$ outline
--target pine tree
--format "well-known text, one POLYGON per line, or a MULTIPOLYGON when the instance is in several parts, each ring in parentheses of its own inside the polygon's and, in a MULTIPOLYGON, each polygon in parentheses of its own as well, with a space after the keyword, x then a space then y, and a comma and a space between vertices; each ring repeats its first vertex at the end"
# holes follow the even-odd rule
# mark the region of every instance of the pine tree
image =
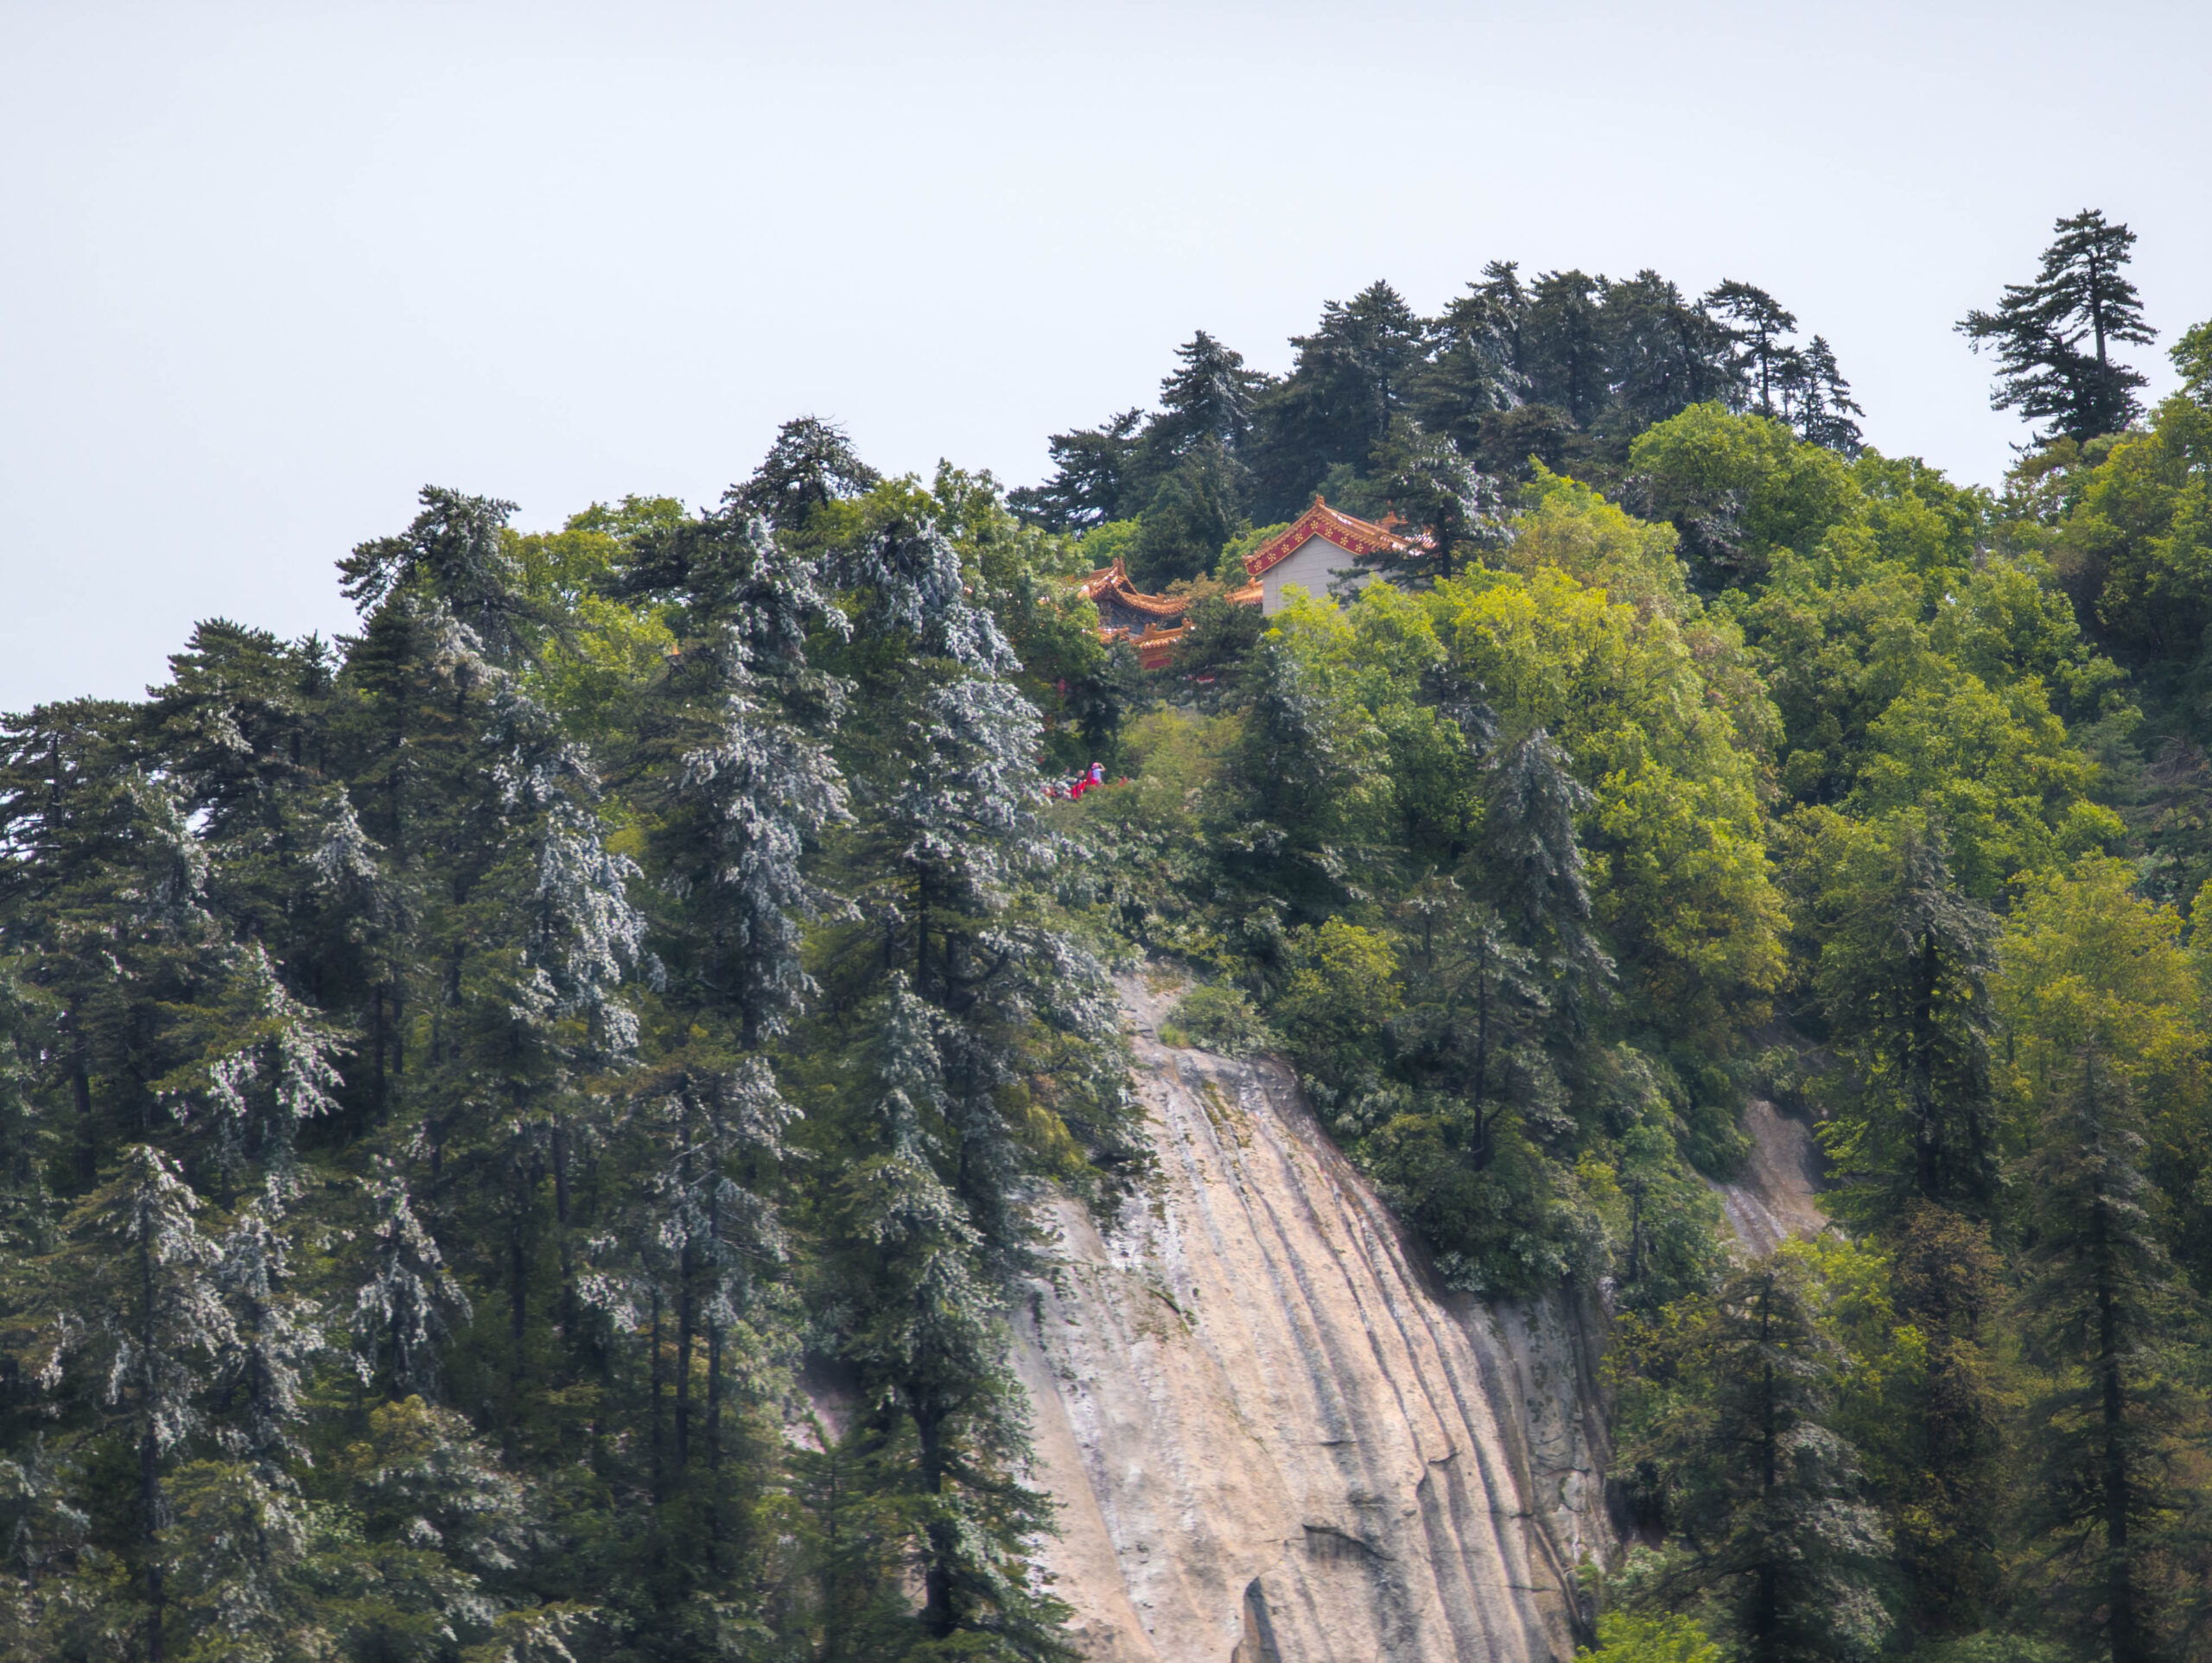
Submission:
POLYGON ((1224 546, 1244 528, 1239 507, 1242 468, 1218 441, 1209 437, 1195 441, 1173 466, 1145 509, 1141 527, 1128 555, 1129 577, 1141 587, 1155 591, 1209 574, 1219 562, 1224 546))
POLYGON ((766 458, 744 486, 734 488, 726 503, 728 511, 761 516, 782 533, 803 531, 814 511, 829 504, 860 496, 881 482, 881 476, 858 457, 842 427, 810 415, 783 422, 766 458))
POLYGON ((1579 270, 1544 272, 1530 286, 1520 328, 1522 366, 1529 380, 1530 400, 1560 409, 1575 426, 1586 428, 1592 425, 1611 398, 1611 379, 1603 309, 1604 282, 1579 270))
POLYGON ((2107 222, 2099 210, 2087 210, 2054 223, 2055 239, 2043 254, 2037 278, 2028 283, 2006 285, 1996 312, 1973 310, 1956 327, 1978 352, 1986 343, 1996 352, 1998 368, 1993 409, 2018 409, 2025 419, 2050 422, 2039 438, 2069 437, 2078 442, 2125 428, 2140 410, 2135 392, 2145 384, 2142 373, 2112 360, 2111 347, 2120 344, 2148 345, 2157 333, 2143 321, 2139 292, 2124 274, 2136 237, 2126 225, 2107 222))
POLYGON ((311 1538, 308 1512, 292 1469, 312 1458, 304 1441, 308 1374, 324 1345, 316 1303, 291 1291, 288 1243, 257 1207, 249 1207, 222 1239, 214 1281, 230 1317, 230 1330, 213 1360, 205 1402, 219 1458, 194 1463, 173 1483, 179 1544, 173 1560, 175 1600, 213 1634, 206 1640, 226 1656, 260 1661, 310 1658, 330 1640, 300 1571, 311 1538))
MULTIPOLYGON (((945 1067, 946 1040, 954 1024, 894 974, 884 995, 874 1065, 879 1095, 868 1113, 871 1133, 865 1154, 841 1184, 841 1240, 849 1244, 845 1279, 861 1311, 847 1353, 882 1393, 872 1424, 873 1441, 906 1450, 887 1476, 905 1492, 899 1510, 920 1565, 922 1609, 875 1641, 875 1656, 928 1655, 923 1646, 957 1643, 977 1657, 1046 1663, 1076 1655, 1057 1634, 1066 1609, 1036 1588, 1023 1546, 1046 1522, 1043 1500, 1010 1476, 1028 1456, 1018 1387, 1006 1364, 1001 1309, 1007 1285, 992 1269, 1021 1245, 1007 1235, 1014 1196, 986 1195, 983 1185, 1011 1177, 992 1156, 1003 1137, 981 1137, 969 1087, 945 1067)), ((956 1070, 970 1063, 966 1046, 954 1045, 956 1070)))
POLYGON ((1847 1184, 1829 1203, 1839 1215, 1861 1226, 1889 1228, 1916 1201, 1986 1220, 1995 1200, 1997 1146, 1988 1051, 1993 1015, 1986 982, 1993 968, 1996 921, 1953 882, 1942 827, 1910 815, 1823 850, 1822 890, 1815 901, 1823 941, 1815 983, 1842 1068, 1832 1077, 1822 1139, 1847 1184))
POLYGON ((335 1062, 351 1049, 348 1036, 286 990, 264 947, 257 942, 237 951, 208 1004, 194 1007, 182 1031, 200 1039, 200 1055, 157 1082, 175 1114, 207 1152, 211 1170, 234 1186, 251 1162, 263 1168, 272 1203, 281 1207, 302 1181, 296 1169, 296 1138, 302 1124, 338 1112, 337 1091, 345 1084, 335 1062))
POLYGON ((1889 1626, 1878 1590, 1879 1561, 1889 1547, 1877 1514, 1864 1501, 1856 1451, 1829 1427, 1842 1355, 1821 1324, 1804 1261, 1785 1252, 1738 1269, 1706 1304, 1671 1371, 1659 1371, 1661 1401, 1639 1445, 1625 1452, 1660 1476, 1671 1553, 1655 1591, 1676 1599, 1707 1591, 1723 1600, 1744 1655, 1757 1663, 1812 1663, 1815 1660, 1872 1658, 1889 1626))
POLYGON ((116 1176, 80 1203, 65 1226, 68 1244, 53 1287, 53 1342, 40 1378, 49 1389, 62 1385, 74 1365, 89 1375, 112 1431, 130 1453, 137 1469, 135 1573, 143 1609, 140 1644, 148 1663, 160 1663, 168 1645, 169 1473, 175 1454, 206 1424, 202 1401, 210 1365, 236 1342, 235 1328, 219 1282, 219 1247, 201 1233, 194 1217, 203 1205, 168 1159, 147 1145, 124 1150, 116 1176))
POLYGON ((1592 900, 1574 820, 1592 797, 1570 771, 1567 753, 1539 726, 1493 750, 1484 762, 1488 782, 1479 846, 1472 858, 1479 890, 1497 909, 1512 941, 1534 955, 1571 1010, 1580 1011, 1613 974, 1614 967, 1592 927, 1592 900))
MULTIPOLYGON (((1480 442, 1484 418, 1514 407, 1526 389, 1516 364, 1517 291, 1497 288, 1495 277, 1490 284, 1468 284, 1469 293, 1453 299, 1432 325, 1434 345, 1428 363, 1418 377, 1413 412, 1422 429, 1448 440, 1463 454, 1473 452, 1480 442)), ((1504 270, 1510 282, 1510 268, 1491 267, 1492 272, 1504 270)))
POLYGON ((49 1169, 59 1154, 51 1116, 44 1113, 40 1076, 54 1031, 53 1008, 17 978, 15 966, 0 958, 0 1254, 37 1254, 49 1247, 54 1211, 49 1169))
POLYGON ((1796 330, 1798 320, 1764 290, 1749 283, 1733 280, 1726 280, 1707 294, 1702 303, 1707 310, 1728 321, 1741 347, 1740 366, 1756 392, 1759 413, 1769 416, 1776 414, 1776 396, 1780 390, 1777 372, 1787 350, 1783 339, 1796 330))
POLYGON ((158 975, 131 894, 140 834, 127 706, 77 700, 8 719, 0 760, 0 896, 17 983, 48 1006, 55 1069, 68 1112, 51 1118, 49 1127, 66 1126, 71 1191, 87 1193, 124 1128, 143 1129, 153 1112, 141 1016, 134 1000, 147 977, 158 975))
POLYGON ((1924 1629, 1942 1633, 1969 1632, 1987 1622, 1998 1589, 1997 1525, 2005 1501, 2003 1400, 1992 1347, 2001 1317, 2001 1266, 1986 1223, 1921 1201, 1910 1206, 1894 1227, 1891 1285, 1894 1307, 1921 1335, 1925 1355, 1905 1408, 1912 1423, 1894 1429, 1910 1450, 1895 1487, 1894 1529, 1900 1565, 1910 1583, 1914 1615, 1924 1629))
POLYGON ((647 1413, 653 1489, 658 1498, 679 1495, 697 1482, 704 1499, 700 1516, 714 1558, 729 1539, 734 1524, 723 1498, 728 1387, 734 1376, 756 1393, 788 1349, 787 1316, 778 1306, 774 1278, 785 1250, 784 1228, 766 1198, 739 1181, 737 1173, 771 1165, 785 1153, 785 1133, 797 1116, 765 1062, 754 1057, 710 1071, 696 1044, 678 1062, 637 1080, 631 1111, 609 1135, 617 1158, 637 1186, 583 1280, 586 1298, 612 1318, 619 1332, 646 1339, 652 1397, 647 1413), (697 1361, 704 1354, 704 1404, 693 1396, 697 1361), (673 1374, 672 1413, 664 1412, 663 1373, 673 1374))
POLYGON ((438 1397, 443 1382, 438 1345, 449 1332, 453 1316, 466 1320, 472 1312, 469 1299, 446 1266, 444 1254, 416 1216, 404 1179, 388 1165, 365 1184, 372 1210, 368 1236, 368 1276, 355 1292, 351 1320, 356 1344, 356 1367, 365 1384, 382 1379, 391 1400, 438 1397))
POLYGON ((841 640, 849 632, 815 557, 794 554, 732 492, 721 512, 679 530, 685 550, 661 568, 682 574, 679 650, 667 673, 641 705, 638 743, 622 765, 637 776, 636 795, 658 810, 648 857, 666 891, 686 904, 661 931, 661 951, 675 967, 678 998, 721 1008, 735 1018, 737 1043, 749 1048, 782 1032, 810 988, 799 955, 803 924, 833 913, 841 904, 804 872, 804 857, 825 830, 849 819, 848 789, 830 748, 849 689, 808 663, 808 634, 819 629, 841 640))
POLYGON ((2191 1019, 2198 997, 2175 916, 2132 896, 2133 869, 2110 858, 2088 858, 2071 874, 2035 878, 2007 927, 1997 993, 2016 1040, 2010 1085, 2036 1121, 2022 1174, 2035 1201, 2013 1318, 2037 1378, 2025 1410, 2024 1446, 2033 1452, 2025 1524, 2038 1597, 2057 1625, 2115 1663, 2146 1663, 2170 1654, 2190 1580, 2183 1516, 2204 1498, 2182 1452, 2206 1427, 2203 1398, 2184 1362, 2203 1314, 2158 1240, 2144 1170, 2145 1128, 2164 1101, 2190 1101, 2203 1089, 2202 1041, 2191 1019))
POLYGON ((1729 1261, 1714 1218, 1715 1201, 1704 1183, 1682 1158, 1672 1131, 1656 1113, 1648 1112, 1621 1133, 1618 1181, 1630 1209, 1626 1241, 1613 1259, 1621 1304, 1630 1311, 1646 1315, 1661 1312, 1675 1301, 1707 1296, 1729 1261))
POLYGON ((1377 282, 1345 302, 1328 301, 1314 333, 1292 339, 1296 356, 1292 373, 1263 400, 1260 435, 1254 465, 1264 511, 1287 515, 1300 509, 1333 466, 1362 470, 1395 416, 1408 409, 1428 353, 1427 326, 1387 282, 1377 282))
POLYGON ((809 1114, 807 1136, 842 1152, 825 1242, 837 1298, 854 1315, 842 1355, 860 1371, 869 1412, 852 1455, 876 1474, 920 1568, 923 1609, 868 1651, 893 1657, 912 1645, 971 1647, 985 1657, 1058 1658, 1059 1609, 1034 1588, 1024 1544, 1045 1522, 1039 1498, 1016 1477, 1027 1444, 1005 1356, 1004 1306, 1033 1262, 1033 1184, 1086 1141, 1100 1148, 1122 1137, 1129 1113, 1104 979, 1096 964, 1052 919, 1039 890, 1061 852, 1040 816, 1039 717, 1011 680, 1012 656, 987 616, 963 616, 958 555, 928 517, 896 510, 835 562, 859 590, 849 661, 857 673, 855 710, 839 745, 866 817, 830 851, 861 915, 826 943, 821 1036, 837 1035, 862 1092, 840 1091, 830 1120, 809 1114))
POLYGON ((516 505, 427 486, 418 493, 423 510, 402 534, 365 542, 339 563, 344 594, 365 615, 394 597, 412 594, 444 606, 470 637, 470 646, 502 663, 527 652, 542 633, 547 621, 543 610, 525 594, 505 527, 516 505))
POLYGON ((1626 282, 1600 282, 1607 371, 1617 408, 1637 429, 1664 420, 1692 404, 1710 401, 1741 404, 1744 389, 1731 331, 1699 304, 1689 302, 1674 282, 1647 269, 1626 282))
POLYGON ((1853 417, 1865 412, 1851 397, 1849 383, 1842 377, 1829 344, 1817 333, 1802 352, 1792 348, 1780 380, 1784 395, 1784 414, 1806 441, 1854 456, 1861 449, 1862 432, 1853 417))
POLYGON ((1371 457, 1376 478, 1396 513, 1411 528, 1426 534, 1426 545, 1381 559, 1379 568, 1398 581, 1450 579, 1484 553, 1503 546, 1509 536, 1503 491, 1497 481, 1470 466, 1452 440, 1421 430, 1409 418, 1399 417, 1371 457))
POLYGON ((1147 453, 1160 459, 1179 458, 1208 440, 1232 457, 1243 449, 1252 430, 1255 397, 1268 378, 1246 368, 1242 356, 1202 330, 1175 351, 1179 366, 1160 384, 1161 412, 1148 423, 1144 437, 1147 453))
POLYGON ((1506 365, 1515 378, 1516 390, 1525 390, 1531 372, 1526 328, 1531 300, 1528 289, 1521 282, 1517 262, 1491 261, 1485 263, 1481 282, 1469 285, 1472 298, 1481 304, 1484 321, 1495 333, 1506 365))
POLYGON ((1394 1026, 1402 1064, 1417 1080, 1446 1095, 1452 1152, 1475 1173, 1489 1170, 1507 1135, 1529 1117, 1556 1117, 1561 1089, 1543 1042, 1554 1005, 1535 953, 1515 940, 1493 905, 1465 898, 1456 881, 1432 877, 1404 908, 1406 1009, 1394 1026))
POLYGON ((1009 495, 1009 505, 1027 520, 1052 531, 1076 532, 1136 512, 1142 503, 1132 500, 1131 474, 1146 416, 1140 408, 1117 414, 1099 428, 1052 435, 1046 442, 1053 476, 1043 486, 1017 489, 1009 495))

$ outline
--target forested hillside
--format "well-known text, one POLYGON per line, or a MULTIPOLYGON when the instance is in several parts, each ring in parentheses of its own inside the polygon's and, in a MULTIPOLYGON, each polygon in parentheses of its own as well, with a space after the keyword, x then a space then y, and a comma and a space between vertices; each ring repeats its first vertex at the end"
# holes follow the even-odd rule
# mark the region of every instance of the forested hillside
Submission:
POLYGON ((1581 1288, 1611 1312, 1618 1495, 1637 1546, 1587 1575, 1606 1663, 1936 1655, 1949 1663, 2155 1662, 2212 1653, 2212 941, 2192 928, 2212 884, 2212 323, 2171 347, 2182 389, 2147 412, 2118 349, 2152 340, 2125 271, 2130 232, 2088 213, 2063 222, 2041 271, 1960 325, 2039 433, 1999 492, 1880 452, 1827 344, 1761 289, 1491 268, 1434 318, 1380 282, 1325 312, 1278 379, 1203 332, 1177 350, 1158 405, 1052 439, 1052 477, 1008 494, 987 473, 883 478, 830 422, 804 416, 712 507, 635 496, 531 532, 504 503, 432 487, 412 523, 338 562, 359 631, 331 643, 207 620, 142 701, 60 701, 5 719, 0 796, 0 1654, 78 1660, 1050 1660, 1073 1655, 1031 1550, 1052 1509, 1032 1487, 1007 1321, 1045 1262, 1032 1204, 1047 1184, 1105 1205, 1146 1184, 1149 1159, 1109 970, 1149 961, 1192 979, 1164 1039, 1291 1057, 1339 1145, 1387 1193, 1454 1288, 1495 1298, 1581 1288), (1815 1119, 1835 1171, 1832 1233, 1752 1263, 1732 1253, 1711 1186, 1740 1160, 1751 1097, 1815 1119), (1227 600, 1240 561, 1315 493, 1427 531, 1376 583, 1267 615, 1227 600), (1141 585, 1189 594, 1194 631, 1167 669, 1147 673, 1068 581, 1120 557, 1141 585), (1071 801, 1051 783, 1096 761, 1109 784, 1071 801))

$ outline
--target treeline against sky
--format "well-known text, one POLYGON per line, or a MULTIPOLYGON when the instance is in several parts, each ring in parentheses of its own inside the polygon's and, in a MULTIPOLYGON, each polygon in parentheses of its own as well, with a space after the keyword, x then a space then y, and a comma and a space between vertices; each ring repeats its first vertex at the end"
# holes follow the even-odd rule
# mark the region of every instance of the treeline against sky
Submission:
POLYGON ((2174 347, 2183 390, 2145 415, 2113 348, 2148 334, 2125 279, 2126 227, 2067 220, 2041 275, 1965 326, 2044 432, 1996 493, 1866 445, 1831 356, 1758 291, 1491 273, 1435 321, 1377 285, 1325 314, 1275 384, 1202 334, 1181 350, 1158 409, 1056 440, 1054 479, 1009 497, 984 474, 884 479, 829 423, 803 417, 711 511, 638 497, 524 533, 505 505, 446 490, 340 562, 360 627, 334 644, 205 622, 141 701, 60 701, 6 719, 0 784, 0 1654, 43 1658, 846 1660, 1065 1658, 1067 1612, 1033 1567, 1051 1507, 1033 1488, 1007 1326, 1044 1257, 1032 1203, 1055 1184, 1109 1212, 1142 1201, 1148 1158, 1109 968, 1185 976, 1169 1041, 1288 1052, 1335 1137, 1393 1199, 1453 1286, 1499 1298, 1560 1292, 1611 1333, 1620 1488, 1638 1551, 1590 1583, 1589 1634, 1613 1663, 1706 1657, 2181 1660, 2206 1650, 2212 1254, 2212 942, 2195 929, 2212 869, 2212 327, 2174 347), (1752 1264, 1733 1255, 1707 1180, 1733 1170, 1749 1095, 1815 1116, 1837 1171, 1834 1235, 1752 1264), (1263 617, 1223 598, 1237 555, 1314 492, 1433 530, 1383 582, 1263 617), (1115 557, 1192 593, 1194 632, 1168 670, 1146 674, 1065 581, 1115 557), (1054 802, 1042 778, 1096 760, 1118 784, 1054 802))

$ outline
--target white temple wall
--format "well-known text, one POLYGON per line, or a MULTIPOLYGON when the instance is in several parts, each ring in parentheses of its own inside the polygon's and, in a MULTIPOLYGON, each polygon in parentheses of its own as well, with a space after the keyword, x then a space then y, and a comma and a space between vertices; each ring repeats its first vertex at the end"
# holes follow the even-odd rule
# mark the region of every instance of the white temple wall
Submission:
MULTIPOLYGON (((1262 574, 1262 613, 1270 616, 1283 609, 1285 587, 1293 585, 1302 587, 1314 599, 1327 599, 1335 572, 1357 565, 1353 555, 1319 535, 1309 537, 1297 549, 1262 574)), ((1357 581, 1363 583, 1370 579, 1373 573, 1362 570, 1357 581)))

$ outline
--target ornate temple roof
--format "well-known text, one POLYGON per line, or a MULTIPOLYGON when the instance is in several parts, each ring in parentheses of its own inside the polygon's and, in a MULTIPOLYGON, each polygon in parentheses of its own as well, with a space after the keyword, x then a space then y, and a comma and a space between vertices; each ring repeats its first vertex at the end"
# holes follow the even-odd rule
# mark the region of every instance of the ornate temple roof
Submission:
POLYGON ((1394 529, 1397 523, 1395 513, 1381 524, 1370 523, 1329 507, 1318 492, 1311 506, 1282 532, 1243 559, 1249 577, 1255 580, 1317 536, 1357 557, 1418 548, 1425 540, 1421 536, 1408 536, 1394 529))
POLYGON ((1187 597, 1149 594, 1136 591, 1118 555, 1108 568, 1097 569, 1076 583, 1078 594, 1100 605, 1102 609, 1109 605, 1159 618, 1179 618, 1188 606, 1187 597))
MULTIPOLYGON (((1127 638, 1135 646, 1145 670, 1162 669, 1171 661, 1174 648, 1188 631, 1183 619, 1190 603, 1187 596, 1145 593, 1135 589, 1119 556, 1111 564, 1075 581, 1077 593, 1096 606, 1100 619, 1099 638, 1109 643, 1127 638)), ((1228 594, 1231 603, 1256 606, 1262 601, 1261 587, 1255 581, 1228 594)))

